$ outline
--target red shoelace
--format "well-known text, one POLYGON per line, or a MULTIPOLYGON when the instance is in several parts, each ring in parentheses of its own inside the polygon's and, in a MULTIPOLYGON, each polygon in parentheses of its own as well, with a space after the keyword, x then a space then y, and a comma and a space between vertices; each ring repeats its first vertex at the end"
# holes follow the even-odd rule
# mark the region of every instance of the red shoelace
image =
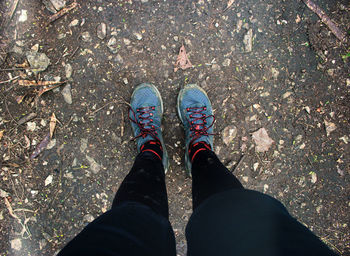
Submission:
POLYGON ((193 107, 191 108, 186 108, 186 111, 190 113, 188 121, 190 125, 190 137, 192 138, 190 142, 190 145, 197 139, 203 136, 216 135, 213 133, 208 133, 208 131, 213 125, 215 121, 215 119, 214 115, 207 115, 203 113, 201 113, 207 109, 206 107, 193 107), (207 125, 207 121, 205 121, 209 118, 213 118, 210 125, 206 126, 207 125))
POLYGON ((133 140, 138 139, 136 138, 142 137, 144 138, 149 135, 153 137, 155 140, 159 140, 157 136, 158 134, 156 130, 156 127, 152 124, 153 120, 153 115, 152 111, 156 111, 154 106, 148 106, 150 107, 145 107, 137 108, 136 110, 137 114, 131 107, 130 109, 132 113, 132 117, 129 116, 130 121, 134 123, 138 126, 140 130, 140 134, 133 138, 133 140))

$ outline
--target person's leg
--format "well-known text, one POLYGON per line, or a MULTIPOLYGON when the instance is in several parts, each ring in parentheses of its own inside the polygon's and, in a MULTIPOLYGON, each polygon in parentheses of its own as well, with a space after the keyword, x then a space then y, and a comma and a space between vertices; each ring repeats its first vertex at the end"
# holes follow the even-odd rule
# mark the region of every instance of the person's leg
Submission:
POLYGON ((102 215, 91 223, 61 250, 58 255, 123 255, 127 256, 140 255, 157 255, 161 256, 176 255, 175 237, 168 218, 168 203, 165 182, 165 174, 168 160, 162 137, 160 125, 163 109, 159 92, 153 85, 144 84, 137 87, 132 97, 129 115, 137 143, 138 155, 130 172, 125 178, 116 194, 111 210, 102 215))
MULTIPOLYGON (((125 202, 135 201, 146 205, 153 209, 156 212, 168 219, 169 212, 168 211, 168 201, 165 182, 165 174, 162 162, 155 154, 149 151, 143 151, 136 158, 133 167, 120 186, 113 202, 112 208, 117 207, 125 202)), ((157 145, 151 145, 155 147, 157 145)))
POLYGON ((198 255, 202 256, 211 255, 232 255, 241 256, 260 255, 264 256, 315 255, 336 255, 310 231, 292 217, 281 203, 273 198, 258 192, 245 189, 234 175, 228 171, 212 151, 213 145, 213 123, 215 119, 212 113, 212 108, 208 97, 202 89, 195 85, 189 85, 180 91, 178 99, 178 112, 185 129, 186 143, 186 151, 185 155, 186 167, 193 179, 193 205, 194 211, 186 228, 186 236, 188 243, 188 255, 198 255))
MULTIPOLYGON (((218 193, 231 189, 243 189, 243 187, 239 180, 224 166, 213 151, 209 150, 202 150, 197 154, 192 163, 192 189, 193 209, 195 209, 204 201, 211 196, 218 193)), ((197 144, 194 149, 204 148, 197 144)))

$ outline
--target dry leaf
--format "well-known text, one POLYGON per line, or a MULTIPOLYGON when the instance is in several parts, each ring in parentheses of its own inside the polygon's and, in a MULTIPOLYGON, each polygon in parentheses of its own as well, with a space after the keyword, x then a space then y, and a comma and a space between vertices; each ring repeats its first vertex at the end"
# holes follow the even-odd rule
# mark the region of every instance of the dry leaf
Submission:
POLYGON ((49 132, 36 148, 34 152, 32 154, 30 158, 32 160, 38 156, 42 151, 46 149, 47 146, 50 141, 50 134, 49 132))
POLYGON ((53 113, 51 117, 50 124, 50 138, 52 138, 55 130, 57 120, 55 114, 53 113))
POLYGON ((179 51, 179 56, 178 54, 177 60, 175 64, 174 72, 178 72, 177 71, 180 67, 183 71, 184 70, 188 68, 192 68, 192 65, 188 58, 184 45, 182 45, 179 51))
POLYGON ((65 83, 65 81, 59 81, 61 82, 55 81, 43 81, 27 80, 18 80, 18 84, 21 86, 45 86, 56 85, 65 83))
POLYGON ((252 134, 252 137, 256 145, 256 151, 259 152, 263 152, 268 151, 270 147, 274 142, 268 135, 268 134, 265 128, 262 128, 252 134))
POLYGON ((24 148, 29 148, 31 144, 31 143, 29 139, 25 134, 24 137, 26 144, 24 148))
POLYGON ((334 123, 330 122, 329 122, 326 120, 324 120, 324 122, 326 130, 327 136, 329 136, 331 132, 332 132, 336 129, 336 125, 334 123))
POLYGON ((54 86, 46 87, 39 90, 37 97, 39 97, 46 92, 56 88, 60 86, 61 85, 56 85, 54 86))
POLYGON ((0 130, 0 142, 2 138, 4 133, 4 130, 0 130))

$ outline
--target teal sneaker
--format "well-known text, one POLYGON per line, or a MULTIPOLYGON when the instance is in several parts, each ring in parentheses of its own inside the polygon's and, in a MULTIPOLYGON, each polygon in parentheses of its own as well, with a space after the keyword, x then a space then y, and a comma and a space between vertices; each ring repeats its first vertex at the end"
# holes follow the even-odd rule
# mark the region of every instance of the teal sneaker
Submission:
POLYGON ((179 93, 177 101, 177 108, 178 114, 183 124, 185 133, 185 142, 186 146, 185 159, 185 164, 188 175, 191 175, 192 160, 197 152, 193 156, 190 151, 192 147, 202 143, 204 147, 210 150, 213 148, 213 127, 215 119, 212 109, 211 103, 205 91, 195 84, 191 84, 185 86, 179 93), (192 158, 190 160, 190 153, 192 158))
POLYGON ((161 121, 163 113, 163 104, 160 93, 156 87, 151 84, 144 83, 136 87, 131 97, 130 107, 129 112, 129 117, 137 145, 138 152, 142 151, 145 144, 149 142, 154 144, 154 142, 160 144, 162 151, 162 157, 153 150, 149 150, 156 154, 162 160, 165 171, 165 173, 168 169, 168 156, 163 139, 162 135, 161 126, 161 121))

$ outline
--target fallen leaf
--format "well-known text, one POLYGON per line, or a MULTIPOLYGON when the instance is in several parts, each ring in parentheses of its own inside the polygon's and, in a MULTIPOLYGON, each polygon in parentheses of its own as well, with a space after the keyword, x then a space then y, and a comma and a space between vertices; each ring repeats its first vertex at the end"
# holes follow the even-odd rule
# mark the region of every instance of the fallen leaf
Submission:
POLYGON ((39 90, 37 97, 39 97, 46 92, 56 88, 60 86, 61 84, 57 85, 56 85, 44 88, 39 90))
POLYGON ((26 144, 24 148, 29 148, 31 144, 31 143, 29 139, 25 134, 24 137, 26 144))
POLYGON ((184 70, 188 68, 192 68, 192 65, 188 58, 184 45, 182 45, 179 51, 179 56, 178 54, 177 60, 175 64, 174 72, 178 72, 177 71, 180 67, 183 71, 184 70))
POLYGON ((45 86, 56 85, 65 83, 65 81, 59 81, 61 82, 55 81, 43 81, 27 80, 18 80, 18 84, 21 86, 45 86))
POLYGON ((49 132, 36 148, 35 150, 30 157, 31 161, 32 160, 38 156, 42 151, 46 149, 47 146, 50 141, 50 134, 49 132))
POLYGON ((53 112, 51 117, 50 124, 50 138, 52 138, 55 130, 57 120, 55 115, 53 112))
POLYGON ((329 122, 326 120, 324 120, 324 122, 326 130, 327 136, 329 136, 331 132, 332 132, 337 128, 335 124, 331 122, 329 122))
POLYGON ((0 142, 2 138, 4 133, 4 130, 0 130, 0 142))
POLYGON ((265 128, 262 128, 252 134, 252 137, 256 145, 256 151, 259 152, 263 152, 268 151, 271 146, 274 142, 268 135, 268 134, 265 128))
POLYGON ((297 16, 295 20, 296 23, 298 24, 301 20, 300 16, 297 14, 297 16))
POLYGON ((19 104, 22 102, 26 95, 27 94, 21 96, 17 96, 16 98, 16 102, 19 104))

